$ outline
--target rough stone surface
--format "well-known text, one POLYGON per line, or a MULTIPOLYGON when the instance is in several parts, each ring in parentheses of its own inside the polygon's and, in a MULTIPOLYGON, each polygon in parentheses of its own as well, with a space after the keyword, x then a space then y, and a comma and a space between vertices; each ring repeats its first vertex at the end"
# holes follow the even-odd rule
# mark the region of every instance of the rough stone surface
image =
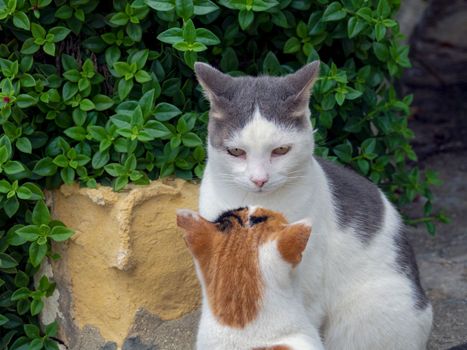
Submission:
MULTIPOLYGON (((467 343, 467 201, 467 152, 447 154, 438 154, 428 158, 424 163, 426 167, 436 170, 443 181, 443 185, 434 189, 434 193, 436 197, 435 210, 443 210, 449 214, 451 222, 445 225, 439 224, 436 237, 429 236, 423 227, 416 228, 409 237, 416 251, 421 275, 422 282, 434 307, 434 324, 428 350, 443 350, 461 344, 467 343)), ((413 210, 417 209, 415 205, 413 210)))
MULTIPOLYGON (((464 64, 467 59, 467 2, 463 0, 430 0, 410 39, 413 68, 406 75, 406 81, 414 85, 435 87, 452 84, 465 83, 467 79, 467 71, 464 64)), ((418 17, 412 16, 416 22, 418 17)))
POLYGON ((167 180, 163 182, 157 181, 143 187, 133 186, 117 194, 109 188, 87 189, 76 186, 64 186, 51 194, 52 211, 54 216, 75 230, 75 235, 66 243, 55 246, 56 250, 63 258, 52 264, 52 271, 58 287, 58 311, 56 301, 47 305, 45 314, 55 314, 59 320, 59 337, 69 348, 87 350, 121 348, 124 343, 137 350, 156 343, 142 342, 148 335, 140 327, 159 327, 163 321, 176 319, 193 312, 199 305, 200 293, 191 258, 175 222, 175 209, 184 207, 197 209, 198 186, 181 180, 167 180))

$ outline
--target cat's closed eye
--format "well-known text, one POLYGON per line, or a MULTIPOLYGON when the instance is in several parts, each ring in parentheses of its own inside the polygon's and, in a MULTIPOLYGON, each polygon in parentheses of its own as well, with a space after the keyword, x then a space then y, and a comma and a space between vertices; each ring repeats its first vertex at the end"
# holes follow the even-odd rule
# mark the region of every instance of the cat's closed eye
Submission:
POLYGON ((290 151, 291 147, 292 146, 282 146, 275 148, 272 152, 272 156, 281 156, 286 154, 290 151))
POLYGON ((245 157, 247 152, 239 148, 228 148, 227 151, 231 156, 238 157, 245 157))

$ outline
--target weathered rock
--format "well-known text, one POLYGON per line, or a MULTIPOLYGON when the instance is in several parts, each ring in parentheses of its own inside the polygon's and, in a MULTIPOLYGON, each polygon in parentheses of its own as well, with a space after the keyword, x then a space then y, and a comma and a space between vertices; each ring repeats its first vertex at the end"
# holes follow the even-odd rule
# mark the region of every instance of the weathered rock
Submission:
POLYGON ((467 59, 467 2, 463 0, 431 0, 423 14, 422 18, 416 26, 415 30, 410 40, 411 46, 411 59, 414 67, 406 73, 404 81, 409 84, 419 86, 440 86, 463 83, 467 82, 467 71, 464 66, 467 59))
POLYGON ((75 186, 64 186, 50 194, 53 216, 75 230, 75 235, 67 242, 54 248, 63 257, 50 265, 45 264, 43 270, 57 282, 57 289, 54 296, 48 299, 46 307, 41 317, 45 324, 57 318, 59 322, 59 338, 71 349, 95 350, 124 348, 125 350, 162 349, 154 335, 167 321, 179 319, 197 309, 200 298, 200 292, 191 257, 180 234, 176 228, 175 209, 184 207, 196 209, 198 197, 198 186, 181 180, 154 181, 148 186, 132 186, 117 194, 107 187, 88 189, 75 186))

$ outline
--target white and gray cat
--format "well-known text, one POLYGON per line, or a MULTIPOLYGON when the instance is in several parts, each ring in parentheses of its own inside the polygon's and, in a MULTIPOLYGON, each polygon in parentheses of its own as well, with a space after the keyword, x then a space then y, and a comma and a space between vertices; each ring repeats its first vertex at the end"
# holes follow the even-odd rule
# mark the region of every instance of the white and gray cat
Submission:
POLYGON ((200 198, 200 214, 211 221, 226 210, 249 205, 258 205, 284 213, 289 221, 295 221, 308 217, 312 219, 313 232, 298 271, 308 316, 315 327, 321 329, 324 347, 329 350, 414 350, 425 349, 432 325, 432 308, 421 286, 415 258, 404 231, 404 225, 398 212, 379 189, 368 180, 345 168, 313 156, 314 143, 309 106, 310 91, 319 74, 319 62, 312 62, 295 73, 282 77, 231 77, 204 63, 196 63, 195 68, 196 75, 211 105, 208 130, 208 160, 201 187, 200 198))

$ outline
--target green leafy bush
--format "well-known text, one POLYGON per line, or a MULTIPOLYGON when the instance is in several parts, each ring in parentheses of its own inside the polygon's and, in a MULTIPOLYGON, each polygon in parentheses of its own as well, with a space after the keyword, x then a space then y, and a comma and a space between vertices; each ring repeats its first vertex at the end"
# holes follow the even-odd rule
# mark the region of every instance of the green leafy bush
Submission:
POLYGON ((317 59, 322 61, 321 77, 315 86, 311 104, 313 121, 316 127, 317 153, 349 165, 381 186, 400 207, 420 196, 426 198, 423 216, 419 221, 425 222, 430 232, 434 232, 430 186, 438 181, 431 171, 423 175, 417 167, 409 167, 408 161, 416 162, 416 156, 409 143, 414 133, 406 126, 412 96, 399 98, 391 83, 409 65, 408 47, 398 44, 401 37, 397 22, 393 19, 399 0, 244 0, 221 0, 216 3, 209 0, 136 0, 132 1, 58 0, 0 0, 0 124, 3 130, 0 143, 0 349, 58 349, 55 342, 56 324, 51 324, 45 330, 39 331, 36 316, 43 307, 43 299, 53 292, 54 284, 45 277, 33 284, 32 278, 44 257, 57 258, 51 250, 51 242, 67 240, 73 232, 52 218, 44 202, 43 189, 76 182, 93 188, 98 183, 108 184, 120 191, 127 183, 146 184, 151 179, 173 175, 187 179, 202 177, 205 158, 203 142, 206 136, 207 105, 194 78, 192 67, 196 60, 207 61, 234 75, 265 73, 278 75, 291 72, 307 62, 317 59))

